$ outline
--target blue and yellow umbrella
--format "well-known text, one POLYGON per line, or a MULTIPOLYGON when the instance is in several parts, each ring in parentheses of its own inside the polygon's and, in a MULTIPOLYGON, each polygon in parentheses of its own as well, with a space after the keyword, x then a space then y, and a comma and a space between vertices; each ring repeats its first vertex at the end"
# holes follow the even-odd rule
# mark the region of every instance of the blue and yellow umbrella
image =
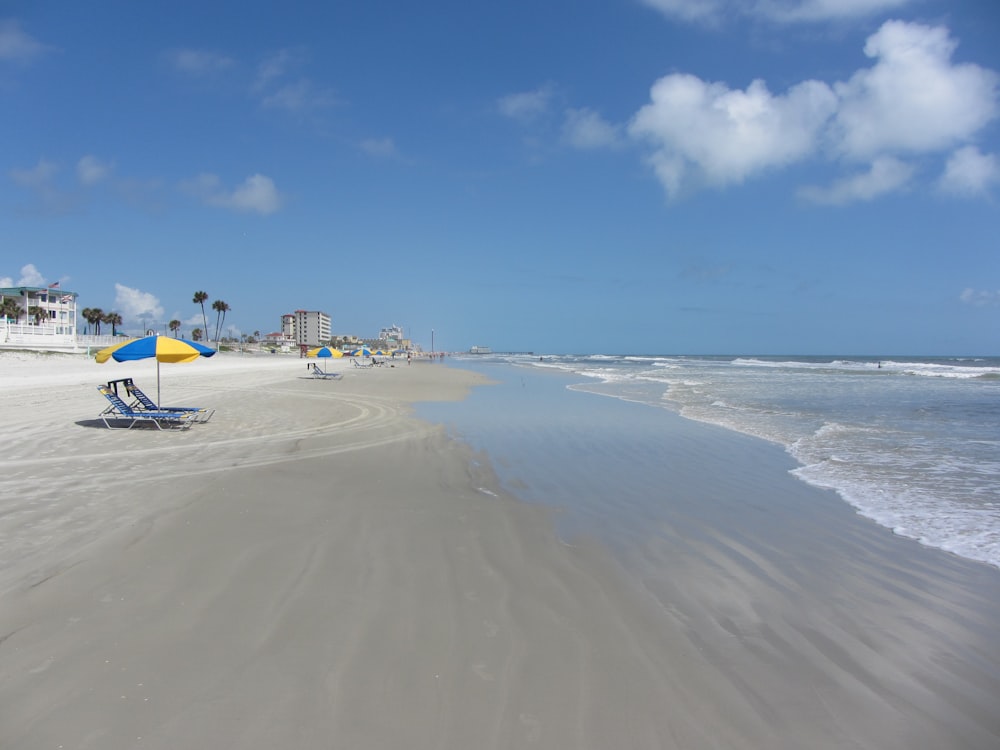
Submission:
POLYGON ((155 358, 157 363, 157 404, 161 403, 160 398, 160 379, 159 366, 160 362, 177 363, 191 362, 201 357, 209 357, 215 354, 215 350, 193 341, 165 336, 155 335, 126 341, 101 350, 95 354, 95 361, 100 364, 112 359, 121 362, 155 358))
POLYGON ((306 356, 310 357, 340 358, 344 356, 343 352, 334 348, 327 346, 323 346, 308 350, 306 356))

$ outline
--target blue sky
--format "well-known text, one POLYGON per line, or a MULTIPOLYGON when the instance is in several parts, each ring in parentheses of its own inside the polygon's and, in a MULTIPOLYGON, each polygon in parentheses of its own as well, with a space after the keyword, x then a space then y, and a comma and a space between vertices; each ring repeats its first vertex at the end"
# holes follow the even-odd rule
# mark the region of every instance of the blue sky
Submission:
POLYGON ((427 348, 462 350, 474 344, 535 352, 997 354, 1000 348, 1000 3, 990 0, 460 0, 337 2, 110 2, 8 2, 0 10, 0 285, 55 283, 80 295, 80 305, 118 311, 131 331, 147 320, 183 320, 183 334, 202 324, 195 290, 230 304, 226 323, 235 334, 278 330, 281 313, 316 308, 332 315, 334 332, 370 336, 395 323, 427 348))

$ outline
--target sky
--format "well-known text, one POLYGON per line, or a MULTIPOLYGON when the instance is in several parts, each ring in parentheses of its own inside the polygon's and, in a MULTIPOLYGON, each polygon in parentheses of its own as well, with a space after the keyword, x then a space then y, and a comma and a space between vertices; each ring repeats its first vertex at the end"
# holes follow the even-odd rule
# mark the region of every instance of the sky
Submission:
POLYGON ((362 2, 33 2, 0 2, 0 286, 53 284, 79 294, 78 306, 119 312, 129 333, 182 321, 182 336, 203 325, 195 291, 230 305, 224 324, 229 335, 277 332, 282 314, 302 309, 329 313, 334 333, 371 337, 393 323, 426 349, 461 351, 475 345, 540 353, 1000 355, 1000 4, 994 0, 377 0, 362 2))

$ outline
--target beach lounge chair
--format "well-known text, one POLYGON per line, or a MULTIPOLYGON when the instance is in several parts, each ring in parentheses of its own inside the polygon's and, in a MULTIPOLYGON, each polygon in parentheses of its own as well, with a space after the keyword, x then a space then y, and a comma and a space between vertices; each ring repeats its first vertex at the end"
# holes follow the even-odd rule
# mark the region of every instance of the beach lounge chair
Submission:
POLYGON ((108 385, 117 393, 116 383, 122 383, 126 393, 134 401, 129 405, 134 409, 139 409, 147 411, 176 412, 190 413, 194 422, 208 422, 216 410, 197 407, 181 406, 158 406, 141 390, 136 386, 131 378, 125 378, 118 381, 110 381, 108 385))
POLYGON ((374 365, 370 363, 368 364, 363 364, 359 363, 357 359, 352 359, 353 364, 357 368, 372 368, 374 365))
POLYGON ((99 385, 98 390, 109 400, 109 406, 98 415, 108 429, 130 429, 137 424, 146 423, 153 423, 159 430, 170 429, 188 429, 195 421, 191 412, 175 412, 154 410, 135 409, 127 404, 119 395, 106 385, 99 385), (112 422, 129 423, 120 427, 113 427, 112 422))
POLYGON ((323 370, 315 363, 309 363, 314 378, 321 379, 332 379, 334 380, 342 378, 341 373, 329 372, 323 370))

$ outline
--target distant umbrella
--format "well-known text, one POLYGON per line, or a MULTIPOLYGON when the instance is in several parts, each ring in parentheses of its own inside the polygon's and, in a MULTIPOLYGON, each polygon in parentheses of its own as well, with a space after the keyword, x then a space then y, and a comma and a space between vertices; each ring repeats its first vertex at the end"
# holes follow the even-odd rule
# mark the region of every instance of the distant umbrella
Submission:
POLYGON ((129 340, 96 352, 95 361, 100 364, 112 359, 121 362, 155 358, 157 363, 157 403, 162 403, 160 399, 160 362, 175 363, 191 362, 201 357, 211 357, 216 351, 199 343, 187 340, 158 335, 129 340))

